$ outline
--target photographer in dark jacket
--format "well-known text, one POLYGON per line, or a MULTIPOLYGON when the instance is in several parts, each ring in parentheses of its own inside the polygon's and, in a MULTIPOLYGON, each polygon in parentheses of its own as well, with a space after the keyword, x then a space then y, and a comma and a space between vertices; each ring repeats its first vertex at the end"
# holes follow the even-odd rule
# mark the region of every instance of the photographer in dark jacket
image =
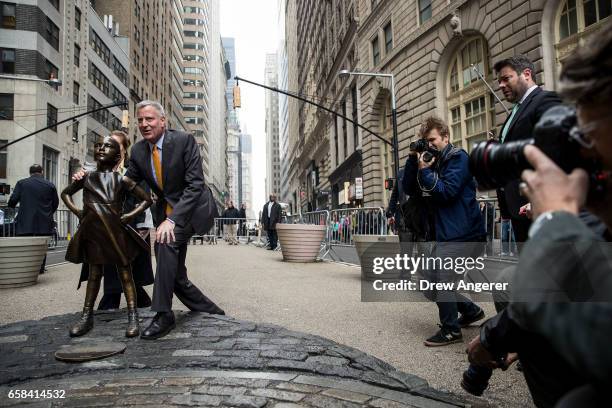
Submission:
MULTIPOLYGON (((612 384, 612 301, 612 254, 609 243, 605 243, 579 219, 578 214, 584 205, 607 224, 609 229, 612 225, 612 184, 608 177, 605 198, 587 200, 589 176, 584 169, 576 169, 567 174, 535 146, 526 146, 523 152, 534 169, 523 171, 521 190, 531 203, 534 221, 529 231, 529 239, 521 256, 512 285, 512 300, 507 308, 483 324, 479 336, 470 341, 467 352, 470 362, 482 367, 497 368, 504 367, 516 357, 512 353, 518 353, 533 400, 538 407, 597 407, 609 406, 608 390, 612 384)), ((562 96, 577 104, 578 126, 571 134, 583 147, 583 152, 576 152, 596 159, 604 170, 612 171, 612 118, 609 108, 612 101, 612 24, 602 28, 594 41, 580 48, 565 61, 560 80, 562 96)))
MULTIPOLYGON (((448 126, 441 119, 430 117, 421 125, 420 136, 428 145, 421 154, 417 153, 418 143, 412 146, 404 171, 404 186, 406 193, 411 196, 420 190, 432 212, 436 243, 431 256, 440 258, 477 257, 483 254, 485 235, 484 225, 476 197, 476 184, 468 168, 468 155, 464 150, 456 148, 451 144, 448 126)), ((441 346, 462 341, 461 328, 483 318, 484 314, 483 310, 464 296, 453 290, 445 291, 428 291, 424 293, 427 298, 436 302, 442 327, 438 332, 423 343, 427 346, 441 346)), ((431 271, 423 270, 425 277, 431 283, 457 282, 462 276, 455 271, 442 268, 431 271)))

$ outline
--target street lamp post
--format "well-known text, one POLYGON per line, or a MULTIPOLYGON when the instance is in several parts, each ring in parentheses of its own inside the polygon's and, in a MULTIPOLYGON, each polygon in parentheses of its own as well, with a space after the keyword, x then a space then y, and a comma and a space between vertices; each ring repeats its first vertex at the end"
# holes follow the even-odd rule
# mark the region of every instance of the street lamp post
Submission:
POLYGON ((353 72, 346 70, 342 70, 337 74, 340 76, 359 76, 382 77, 389 78, 391 82, 391 89, 392 125, 393 135, 392 142, 394 166, 395 182, 401 182, 398 180, 399 168, 399 153, 398 142, 397 119, 397 113, 394 78, 393 74, 361 72, 353 72))
POLYGON ((61 86, 62 85, 62 81, 56 78, 52 78, 47 80, 38 78, 33 78, 16 76, 6 75, 0 75, 0 79, 22 80, 26 81, 43 82, 47 83, 51 85, 61 86))

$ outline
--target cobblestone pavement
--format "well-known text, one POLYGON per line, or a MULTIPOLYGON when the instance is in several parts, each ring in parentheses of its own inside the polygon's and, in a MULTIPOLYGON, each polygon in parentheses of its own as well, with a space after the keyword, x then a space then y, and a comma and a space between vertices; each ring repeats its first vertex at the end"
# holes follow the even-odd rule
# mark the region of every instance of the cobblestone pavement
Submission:
MULTIPOLYGON (((24 405, 29 406, 168 406, 306 407, 435 407, 466 406, 468 400, 433 389, 421 378, 398 371, 388 364, 357 350, 317 336, 291 331, 278 326, 255 323, 201 313, 177 312, 177 328, 169 335, 157 341, 123 338, 126 321, 126 310, 96 313, 94 330, 84 337, 73 339, 68 336, 68 327, 78 318, 78 314, 69 314, 15 323, 0 327, 0 406, 24 405), (79 344, 93 344, 109 341, 125 342, 128 346, 124 353, 105 359, 81 363, 65 363, 54 360, 54 354, 62 345, 79 344), (21 390, 53 390, 62 399, 9 398, 9 395, 21 395, 21 390)), ((141 312, 141 318, 153 316, 151 312, 141 312)))

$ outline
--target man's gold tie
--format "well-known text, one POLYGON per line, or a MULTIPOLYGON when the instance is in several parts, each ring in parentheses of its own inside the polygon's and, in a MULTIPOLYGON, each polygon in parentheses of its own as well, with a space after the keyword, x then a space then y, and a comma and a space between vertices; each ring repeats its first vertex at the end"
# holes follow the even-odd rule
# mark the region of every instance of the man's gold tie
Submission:
MULTIPOLYGON (((159 151, 156 145, 154 145, 152 151, 152 155, 154 168, 157 182, 161 190, 163 191, 163 182, 162 169, 159 151)), ((166 202, 165 212, 168 217, 172 212, 172 208, 170 204, 166 202)))

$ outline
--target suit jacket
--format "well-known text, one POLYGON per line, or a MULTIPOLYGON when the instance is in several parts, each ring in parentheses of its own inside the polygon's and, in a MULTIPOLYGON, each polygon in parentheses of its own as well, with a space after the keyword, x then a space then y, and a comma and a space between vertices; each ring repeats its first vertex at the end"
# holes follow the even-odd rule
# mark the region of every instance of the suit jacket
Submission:
POLYGON ((33 175, 28 178, 24 179, 18 181, 10 198, 8 204, 9 207, 14 208, 19 204, 19 210, 16 223, 16 234, 53 235, 54 223, 53 214, 58 209, 59 200, 56 188, 54 184, 45 179, 42 175, 33 175))
MULTIPOLYGON (((528 139, 533 137, 533 130, 536 124, 547 110, 552 107, 561 104, 561 100, 555 92, 545 91, 539 87, 530 93, 520 106, 511 124, 503 143, 508 143, 514 141, 528 139)), ((520 195, 518 187, 520 180, 515 180, 508 183, 503 190, 498 190, 498 197, 504 194, 504 199, 500 200, 500 205, 502 214, 509 214, 513 219, 524 220, 526 218, 518 214, 520 207, 528 202, 526 198, 520 195)), ((509 118, 508 117, 504 123, 502 130, 509 118)))
POLYGON ((280 205, 276 202, 272 205, 271 214, 272 215, 268 216, 268 207, 269 201, 263 206, 262 217, 262 222, 264 229, 268 230, 271 229, 276 229, 276 224, 281 222, 281 214, 282 210, 280 205))
POLYGON ((196 233, 206 233, 209 222, 203 214, 209 214, 208 207, 215 204, 209 202, 203 193, 206 188, 199 149, 193 136, 184 132, 168 129, 165 134, 162 147, 162 172, 163 188, 162 190, 155 180, 151 164, 151 153, 150 144, 145 140, 141 140, 134 145, 130 153, 130 161, 126 176, 138 183, 144 180, 156 195, 157 199, 151 210, 155 226, 159 226, 166 218, 172 219, 177 226, 184 228, 192 224, 196 233), (165 212, 166 202, 172 206, 172 212, 167 218, 165 212))

